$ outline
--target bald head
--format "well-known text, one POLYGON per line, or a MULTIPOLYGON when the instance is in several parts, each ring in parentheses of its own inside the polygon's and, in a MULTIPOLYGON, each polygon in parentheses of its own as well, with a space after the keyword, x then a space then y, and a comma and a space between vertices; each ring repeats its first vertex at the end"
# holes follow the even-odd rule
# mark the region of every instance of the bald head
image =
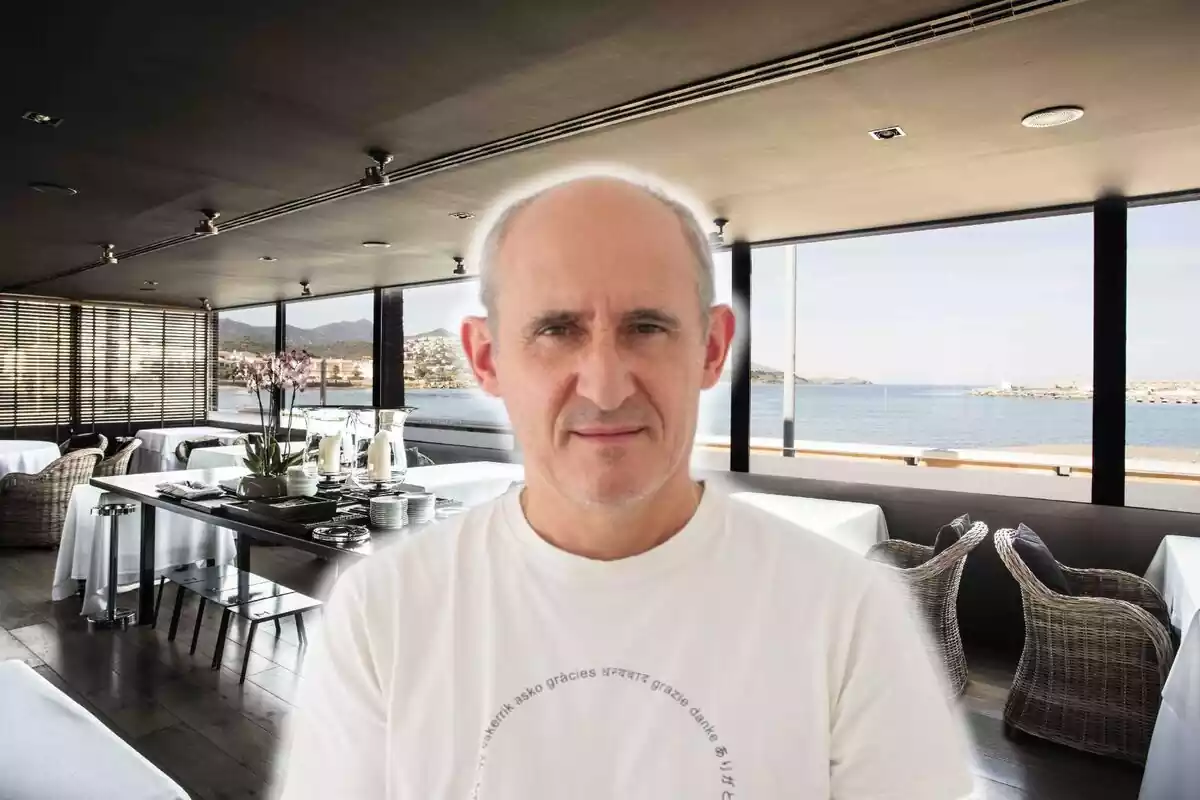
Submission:
POLYGON ((551 181, 515 197, 499 209, 479 233, 476 261, 481 273, 481 299, 490 316, 497 315, 499 287, 508 262, 521 259, 530 246, 540 250, 542 258, 571 260, 580 256, 575 250, 589 241, 609 249, 612 257, 628 257, 630 249, 638 251, 637 258, 651 264, 671 262, 681 255, 695 270, 696 293, 701 314, 705 316, 714 299, 713 263, 708 240, 696 213, 681 199, 652 181, 607 174, 591 174, 551 181), (611 240, 624 239, 623 245, 611 240))

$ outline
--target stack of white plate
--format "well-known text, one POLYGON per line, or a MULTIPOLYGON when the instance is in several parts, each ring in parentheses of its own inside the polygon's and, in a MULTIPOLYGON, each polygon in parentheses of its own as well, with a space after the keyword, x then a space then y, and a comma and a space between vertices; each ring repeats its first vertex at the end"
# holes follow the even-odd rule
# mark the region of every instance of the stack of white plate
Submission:
POLYGON ((435 494, 428 492, 412 492, 401 495, 407 500, 408 521, 413 524, 419 524, 432 521, 435 516, 435 494))
POLYGON ((373 527, 383 529, 392 529, 402 527, 408 523, 407 511, 408 503, 407 498, 392 496, 373 497, 369 501, 369 519, 373 527))

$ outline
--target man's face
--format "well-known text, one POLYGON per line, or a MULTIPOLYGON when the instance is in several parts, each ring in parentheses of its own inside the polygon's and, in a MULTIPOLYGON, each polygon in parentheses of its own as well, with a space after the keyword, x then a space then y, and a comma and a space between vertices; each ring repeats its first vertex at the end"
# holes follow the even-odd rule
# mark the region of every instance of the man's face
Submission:
POLYGON ((711 387, 719 378, 733 332, 733 315, 728 307, 700 310, 695 261, 678 218, 657 200, 635 188, 616 181, 597 179, 570 184, 546 193, 517 213, 491 264, 496 290, 492 319, 470 318, 463 324, 463 345, 483 389, 503 398, 531 480, 546 480, 563 496, 578 504, 621 505, 649 497, 673 476, 686 471, 695 430, 700 389, 711 387))

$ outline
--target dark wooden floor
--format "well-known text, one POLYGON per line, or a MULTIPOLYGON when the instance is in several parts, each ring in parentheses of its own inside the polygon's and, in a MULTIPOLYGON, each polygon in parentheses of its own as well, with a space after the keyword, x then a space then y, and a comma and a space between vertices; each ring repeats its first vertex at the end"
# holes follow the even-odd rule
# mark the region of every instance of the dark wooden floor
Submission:
MULTIPOLYGON (((0 551, 0 659, 20 658, 76 700, 198 798, 270 797, 281 729, 295 691, 301 655, 294 625, 287 620, 278 639, 271 625, 262 625, 254 640, 247 684, 237 685, 246 629, 240 624, 231 629, 221 671, 209 670, 219 614, 207 613, 195 657, 187 653, 196 608, 194 597, 188 603, 177 641, 166 641, 172 587, 167 592, 158 629, 139 628, 117 633, 88 634, 76 598, 52 604, 49 600, 55 553, 0 551)), ((1028 738, 1015 745, 1002 735, 1001 713, 1013 665, 972 653, 972 682, 963 701, 975 745, 981 799, 996 800, 1085 797, 1094 800, 1125 800, 1137 797, 1140 769, 1028 738)), ((306 554, 284 548, 255 548, 251 561, 254 570, 301 591, 317 594, 327 566, 306 554)), ((319 612, 305 615, 310 635, 320 628, 319 612)))

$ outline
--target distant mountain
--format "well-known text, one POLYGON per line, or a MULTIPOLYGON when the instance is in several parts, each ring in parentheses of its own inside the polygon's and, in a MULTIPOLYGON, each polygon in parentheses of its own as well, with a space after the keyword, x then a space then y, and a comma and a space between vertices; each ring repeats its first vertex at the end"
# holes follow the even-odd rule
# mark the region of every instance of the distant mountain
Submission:
POLYGON ((339 342, 372 342, 374 337, 374 326, 370 320, 362 319, 354 321, 329 323, 310 329, 299 328, 291 325, 287 325, 286 340, 290 347, 307 348, 339 342))
MULTIPOLYGON (((306 349, 318 357, 358 359, 371 357, 374 327, 370 320, 361 319, 354 321, 328 323, 311 329, 287 325, 285 340, 289 348, 306 349)), ((257 326, 219 317, 218 327, 221 349, 228 350, 236 349, 257 352, 271 352, 274 348, 275 326, 257 326)))
MULTIPOLYGON (((796 375, 793 382, 797 385, 871 385, 870 381, 854 377, 804 377, 796 375)), ((783 371, 766 365, 750 362, 751 383, 770 384, 783 384, 783 371)), ((725 382, 731 382, 732 358, 726 362, 725 370, 720 379, 725 382)))
POLYGON ((450 338, 454 339, 458 336, 443 328, 436 329, 416 334, 406 335, 404 338, 408 340, 423 338, 450 338))

